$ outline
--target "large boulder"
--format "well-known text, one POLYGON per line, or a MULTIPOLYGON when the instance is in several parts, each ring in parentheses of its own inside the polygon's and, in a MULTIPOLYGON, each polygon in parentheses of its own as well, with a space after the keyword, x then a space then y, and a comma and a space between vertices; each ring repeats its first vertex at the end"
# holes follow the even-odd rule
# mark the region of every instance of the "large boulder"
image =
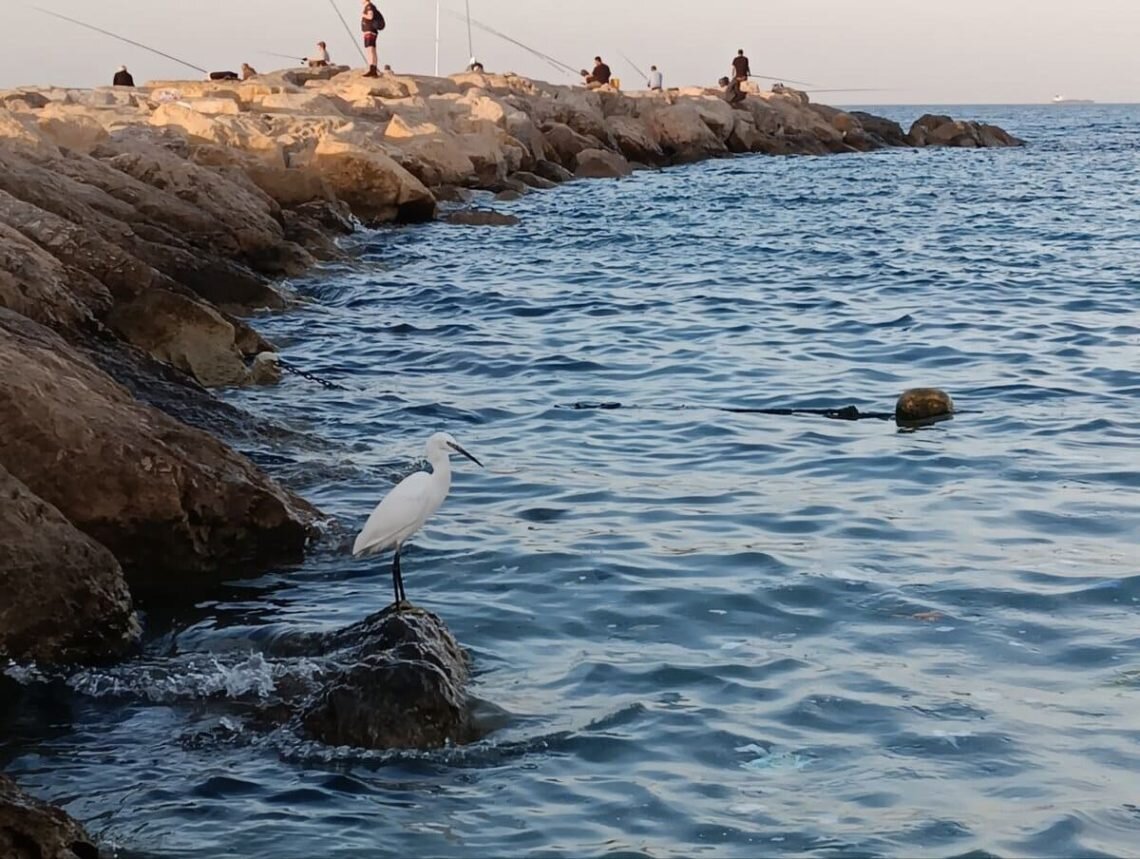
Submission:
POLYGON ((542 131, 549 147, 560 163, 565 166, 573 165, 578 154, 584 150, 601 148, 601 141, 597 138, 584 135, 562 123, 554 122, 543 126, 542 131))
POLYGON ((329 136, 321 140, 313 154, 311 167, 319 171, 338 197, 349 205, 356 216, 370 223, 399 222, 404 223, 430 220, 435 214, 435 199, 423 184, 388 155, 376 149, 366 148, 353 142, 329 136))
POLYGON ((4 414, 4 431, 0 435, 0 463, 35 494, 51 504, 81 530, 111 550, 122 565, 133 590, 187 589, 196 582, 208 583, 255 565, 301 558, 317 511, 305 502, 278 487, 246 459, 203 432, 189 428, 138 401, 55 334, 8 311, 0 309, 0 414, 4 414))
POLYGON ((332 658, 344 666, 332 675, 321 690, 303 708, 300 721, 307 736, 325 744, 373 749, 411 748, 424 749, 469 742, 477 737, 465 691, 469 674, 467 657, 443 622, 435 615, 406 605, 400 612, 390 608, 330 637, 325 644, 339 650, 332 658))
POLYGON ((618 178, 630 175, 632 171, 630 164, 621 154, 601 149, 588 149, 577 154, 575 169, 575 177, 580 178, 618 178))
POLYGON ((0 663, 11 660, 49 665, 101 662, 123 655, 132 647, 140 631, 120 565, 108 550, 74 527, 56 508, 39 498, 0 465, 0 605, 0 663))
POLYGON ((859 122, 867 135, 883 146, 898 147, 909 145, 907 139, 906 134, 898 123, 866 112, 854 111, 850 114, 859 122))
POLYGON ((671 105, 663 105, 649 114, 647 121, 649 132, 658 141, 663 152, 672 163, 687 163, 728 152, 725 140, 715 134, 704 120, 701 110, 692 101, 679 101, 671 105))
POLYGON ((94 841, 81 825, 60 809, 33 798, 23 792, 7 777, 0 775, 0 855, 6 859, 99 859, 99 851, 94 841))

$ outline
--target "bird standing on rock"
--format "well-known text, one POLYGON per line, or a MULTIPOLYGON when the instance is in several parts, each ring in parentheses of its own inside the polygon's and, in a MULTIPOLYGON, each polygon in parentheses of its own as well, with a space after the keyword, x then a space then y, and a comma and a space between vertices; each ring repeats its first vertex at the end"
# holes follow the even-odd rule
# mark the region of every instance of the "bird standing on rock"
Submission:
POLYGON ((439 509, 449 492, 451 480, 450 456, 455 451, 482 467, 482 463, 466 450, 448 433, 440 432, 430 437, 426 445, 426 457, 432 468, 432 473, 420 471, 405 478, 378 504, 354 543, 353 550, 354 557, 377 553, 393 547, 395 551, 392 569, 395 603, 398 608, 406 599, 400 568, 400 552, 403 545, 439 509))

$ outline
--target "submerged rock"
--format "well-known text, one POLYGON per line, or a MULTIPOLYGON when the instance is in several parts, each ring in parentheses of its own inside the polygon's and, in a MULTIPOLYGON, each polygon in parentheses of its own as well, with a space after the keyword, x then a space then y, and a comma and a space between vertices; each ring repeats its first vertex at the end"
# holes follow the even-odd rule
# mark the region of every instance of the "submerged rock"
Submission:
POLYGON ((448 213, 442 217, 443 221, 452 224, 468 226, 512 226, 520 223, 520 219, 513 215, 490 210, 462 210, 448 213))
POLYGON ((929 388, 918 388, 905 391, 899 398, 896 405, 895 416, 896 422, 901 426, 913 427, 931 423, 951 417, 954 411, 954 404, 949 394, 939 389, 929 388))
POLYGON ((93 840, 83 827, 61 809, 28 796, 9 778, 0 774, 0 855, 6 859, 98 859, 99 852, 93 840))

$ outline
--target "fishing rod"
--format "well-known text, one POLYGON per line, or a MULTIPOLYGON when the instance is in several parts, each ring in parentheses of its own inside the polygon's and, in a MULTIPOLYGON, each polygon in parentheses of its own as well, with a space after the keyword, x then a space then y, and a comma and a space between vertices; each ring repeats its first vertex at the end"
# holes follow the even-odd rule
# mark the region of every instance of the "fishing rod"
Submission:
POLYGON ((308 58, 305 58, 268 51, 258 51, 261 54, 274 57, 302 61, 308 58))
POLYGON ((131 39, 73 18, 33 5, 29 7, 41 13, 72 23, 150 52, 207 75, 211 74, 207 70, 166 53, 131 39))
MULTIPOLYGON (((470 19, 470 23, 484 31, 519 47, 537 57, 542 59, 558 70, 569 74, 575 77, 579 77, 579 71, 570 66, 519 41, 475 19, 470 19)), ((448 14, 459 20, 463 20, 463 16, 449 10, 448 14)))
POLYGON ((789 78, 783 78, 775 76, 769 76, 750 73, 749 77, 779 82, 786 82, 803 86, 815 88, 817 85, 803 81, 799 81, 789 78))
POLYGON ((628 65, 632 67, 636 73, 644 79, 648 81, 648 77, 627 55, 622 52, 619 52, 628 65))
POLYGON ((359 42, 355 37, 345 18, 334 0, 329 0, 331 6, 344 27, 345 30, 353 44, 355 44, 364 64, 368 66, 368 61, 359 42))

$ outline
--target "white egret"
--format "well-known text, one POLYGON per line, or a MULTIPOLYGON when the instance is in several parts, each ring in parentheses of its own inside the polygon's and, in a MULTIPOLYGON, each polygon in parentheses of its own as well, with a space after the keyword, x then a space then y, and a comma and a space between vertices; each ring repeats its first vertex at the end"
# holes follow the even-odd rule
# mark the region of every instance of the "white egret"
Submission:
POLYGON ((466 450, 448 433, 440 432, 430 437, 426 445, 426 458, 433 468, 431 473, 420 471, 405 478, 378 504, 355 541, 353 548, 354 558, 395 548, 392 570, 396 606, 406 601, 400 568, 400 552, 403 545, 439 509, 449 492, 451 480, 450 454, 455 451, 482 467, 482 463, 466 450))

